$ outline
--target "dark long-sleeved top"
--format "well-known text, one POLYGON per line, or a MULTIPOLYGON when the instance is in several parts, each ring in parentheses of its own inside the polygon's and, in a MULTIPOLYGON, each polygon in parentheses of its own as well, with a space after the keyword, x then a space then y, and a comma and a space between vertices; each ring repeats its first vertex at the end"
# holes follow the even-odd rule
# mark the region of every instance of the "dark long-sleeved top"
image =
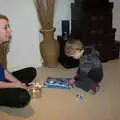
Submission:
POLYGON ((77 72, 76 81, 81 80, 85 77, 89 77, 91 79, 95 82, 97 82, 101 81, 101 80, 103 76, 103 72, 102 63, 100 59, 98 51, 96 51, 94 47, 90 46, 88 46, 84 48, 84 52, 80 59, 79 67, 77 72))

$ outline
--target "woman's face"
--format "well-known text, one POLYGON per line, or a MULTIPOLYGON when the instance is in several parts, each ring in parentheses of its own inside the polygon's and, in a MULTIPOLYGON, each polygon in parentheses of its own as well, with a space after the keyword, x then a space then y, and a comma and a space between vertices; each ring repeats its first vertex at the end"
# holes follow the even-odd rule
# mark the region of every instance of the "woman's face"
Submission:
POLYGON ((11 29, 7 20, 5 19, 0 19, 0 43, 3 43, 9 41, 11 37, 11 29))

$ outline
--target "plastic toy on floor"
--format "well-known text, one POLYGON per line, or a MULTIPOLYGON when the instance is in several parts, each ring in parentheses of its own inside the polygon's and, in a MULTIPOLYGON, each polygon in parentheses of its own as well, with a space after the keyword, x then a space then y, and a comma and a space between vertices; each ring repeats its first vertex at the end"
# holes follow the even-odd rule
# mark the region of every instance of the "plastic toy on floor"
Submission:
POLYGON ((77 93, 76 96, 76 98, 80 99, 78 100, 83 100, 83 95, 82 95, 79 93, 77 93))
POLYGON ((55 77, 57 78, 53 77, 55 78, 51 77, 48 77, 47 79, 43 84, 44 87, 53 88, 67 89, 71 89, 73 86, 70 85, 69 82, 71 79, 72 78, 61 78, 57 77, 59 78, 55 77))

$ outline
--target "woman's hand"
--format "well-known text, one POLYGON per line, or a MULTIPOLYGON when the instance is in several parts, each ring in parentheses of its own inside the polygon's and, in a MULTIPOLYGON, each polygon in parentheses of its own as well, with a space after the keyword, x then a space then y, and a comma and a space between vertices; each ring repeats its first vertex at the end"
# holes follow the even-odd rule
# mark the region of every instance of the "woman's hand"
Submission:
POLYGON ((19 81, 16 81, 11 83, 14 85, 13 88, 15 85, 15 88, 22 88, 27 90, 27 88, 26 84, 23 83, 19 81))

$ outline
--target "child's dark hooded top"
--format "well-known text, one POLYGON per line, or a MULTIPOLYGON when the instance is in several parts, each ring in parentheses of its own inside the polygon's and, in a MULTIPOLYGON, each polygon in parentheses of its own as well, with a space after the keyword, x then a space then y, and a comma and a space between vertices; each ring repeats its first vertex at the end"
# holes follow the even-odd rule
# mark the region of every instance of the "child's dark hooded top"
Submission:
POLYGON ((91 46, 88 46, 84 48, 84 52, 80 59, 79 68, 77 72, 77 77, 75 78, 77 82, 78 80, 82 80, 85 78, 83 77, 88 77, 93 80, 93 81, 97 83, 97 82, 101 81, 101 80, 103 76, 102 64, 99 57, 99 53, 95 50, 95 48, 91 46))

